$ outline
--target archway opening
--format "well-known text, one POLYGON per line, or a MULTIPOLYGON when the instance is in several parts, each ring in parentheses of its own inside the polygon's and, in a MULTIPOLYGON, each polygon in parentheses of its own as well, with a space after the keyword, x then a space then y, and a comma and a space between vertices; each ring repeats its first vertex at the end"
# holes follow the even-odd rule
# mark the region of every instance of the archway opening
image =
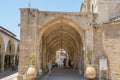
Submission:
MULTIPOLYGON (((43 72, 47 70, 47 66, 50 59, 51 60, 54 62, 56 61, 56 53, 59 52, 59 56, 60 54, 65 55, 65 53, 63 54, 62 50, 63 52, 64 50, 67 54, 67 57, 63 59, 62 57, 61 60, 62 58, 61 62, 65 61, 64 60, 64 59, 68 59, 66 61, 68 64, 69 66, 69 61, 72 62, 72 67, 77 70, 82 72, 84 75, 84 58, 82 37, 81 36, 79 31, 74 28, 76 26, 69 25, 69 22, 65 22, 65 23, 61 21, 57 21, 57 23, 51 25, 51 23, 48 25, 50 26, 44 29, 44 27, 42 31, 42 28, 40 32, 43 34, 40 34, 42 39, 41 41, 41 45, 40 49, 41 53, 40 52, 41 56, 40 54, 41 59, 40 57, 41 65, 40 63, 43 72)), ((64 65, 64 64, 65 63, 61 64, 64 65)))
POLYGON ((55 62, 57 67, 60 68, 64 68, 62 67, 66 68, 64 67, 69 67, 68 63, 69 65, 68 61, 69 63, 69 56, 67 52, 63 49, 59 49, 56 53, 56 57, 55 62))
POLYGON ((7 68, 11 67, 15 60, 14 61, 15 57, 14 59, 15 53, 15 49, 14 44, 10 39, 7 46, 7 48, 4 60, 4 66, 6 70, 7 68))

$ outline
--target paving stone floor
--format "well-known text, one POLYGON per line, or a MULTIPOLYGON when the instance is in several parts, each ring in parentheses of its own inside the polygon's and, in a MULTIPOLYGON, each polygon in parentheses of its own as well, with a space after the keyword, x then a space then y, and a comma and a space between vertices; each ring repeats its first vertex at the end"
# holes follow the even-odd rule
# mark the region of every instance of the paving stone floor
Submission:
MULTIPOLYGON (((79 75, 78 71, 77 71, 73 69, 70 69, 66 68, 68 69, 59 68, 55 68, 54 70, 53 68, 52 75, 51 76, 47 76, 49 75, 47 74, 42 77, 37 79, 38 80, 88 80, 86 79, 85 79, 81 76, 79 75)), ((15 71, 8 70, 2 73, 0 73, 0 80, 17 80, 17 77, 18 73, 19 72, 15 71)))
POLYGON ((11 69, 7 69, 3 72, 0 72, 0 80, 17 80, 17 76, 18 74, 17 70, 12 71, 11 69))
POLYGON ((51 76, 47 76, 49 75, 47 74, 41 78, 37 80, 86 80, 82 77, 81 77, 77 71, 72 69, 65 69, 61 68, 57 68, 52 71, 52 75, 51 76))

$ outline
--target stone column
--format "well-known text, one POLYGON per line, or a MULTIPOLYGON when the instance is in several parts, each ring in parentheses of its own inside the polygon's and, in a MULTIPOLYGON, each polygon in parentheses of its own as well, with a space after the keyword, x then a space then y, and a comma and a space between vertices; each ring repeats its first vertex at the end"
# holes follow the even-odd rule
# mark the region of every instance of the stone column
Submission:
POLYGON ((18 55, 14 54, 14 62, 16 66, 16 56, 18 55))
POLYGON ((4 63, 5 55, 3 53, 1 56, 1 71, 4 72, 4 63))
MULTIPOLYGON (((26 74, 29 67, 31 63, 30 62, 31 57, 33 53, 38 54, 35 52, 39 52, 37 51, 36 50, 36 44, 37 30, 38 10, 36 9, 29 8, 25 9, 21 9, 21 21, 20 26, 21 32, 20 41, 21 39, 20 44, 20 48, 19 61, 19 65, 18 70, 19 72, 17 80, 26 80, 26 74)), ((36 60, 35 61, 36 63, 36 60)))
POLYGON ((36 35, 40 38, 38 39, 36 39, 36 53, 37 55, 36 58, 37 56, 36 67, 38 75, 41 75, 42 71, 41 66, 41 62, 42 50, 42 36, 40 35, 36 35))
POLYGON ((93 51, 93 28, 94 27, 90 26, 85 30, 85 50, 86 56, 85 54, 86 60, 85 59, 86 63, 87 64, 88 64, 87 59, 87 54, 89 50, 93 51))
POLYGON ((74 61, 73 60, 74 64, 73 68, 76 69, 77 63, 77 55, 75 54, 78 54, 74 52, 73 55, 74 53, 74 59, 73 57, 74 61))

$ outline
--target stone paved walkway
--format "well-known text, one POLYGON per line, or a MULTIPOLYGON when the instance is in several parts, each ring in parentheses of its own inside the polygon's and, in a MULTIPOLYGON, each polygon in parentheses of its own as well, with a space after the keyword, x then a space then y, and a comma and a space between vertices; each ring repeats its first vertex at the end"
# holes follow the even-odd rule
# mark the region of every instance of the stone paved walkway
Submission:
POLYGON ((70 69, 57 69, 59 68, 55 69, 52 71, 52 75, 51 76, 47 76, 49 75, 47 74, 41 78, 37 80, 86 80, 84 78, 80 76, 76 70, 70 69))
POLYGON ((11 71, 11 69, 8 69, 3 72, 0 72, 0 80, 17 80, 17 78, 18 72, 16 71, 11 71))
MULTIPOLYGON (((84 78, 80 76, 76 70, 70 69, 54 68, 56 69, 53 69, 52 74, 51 76, 47 76, 49 75, 47 74, 41 78, 37 79, 38 80, 86 80, 84 78)), ((10 70, 6 71, 2 73, 0 73, 0 80, 17 80, 17 78, 18 72, 16 71, 8 71, 10 70)))
POLYGON ((1 78, 0 80, 17 80, 17 77, 18 73, 14 73, 14 74, 1 78))

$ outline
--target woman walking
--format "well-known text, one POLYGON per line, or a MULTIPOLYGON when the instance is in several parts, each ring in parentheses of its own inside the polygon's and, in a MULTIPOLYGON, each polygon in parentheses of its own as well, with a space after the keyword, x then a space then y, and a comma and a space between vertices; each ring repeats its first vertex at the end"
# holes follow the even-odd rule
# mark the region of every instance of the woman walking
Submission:
POLYGON ((48 64, 48 71, 49 69, 48 75, 51 76, 51 72, 52 68, 53 64, 52 66, 52 61, 50 60, 48 64))

